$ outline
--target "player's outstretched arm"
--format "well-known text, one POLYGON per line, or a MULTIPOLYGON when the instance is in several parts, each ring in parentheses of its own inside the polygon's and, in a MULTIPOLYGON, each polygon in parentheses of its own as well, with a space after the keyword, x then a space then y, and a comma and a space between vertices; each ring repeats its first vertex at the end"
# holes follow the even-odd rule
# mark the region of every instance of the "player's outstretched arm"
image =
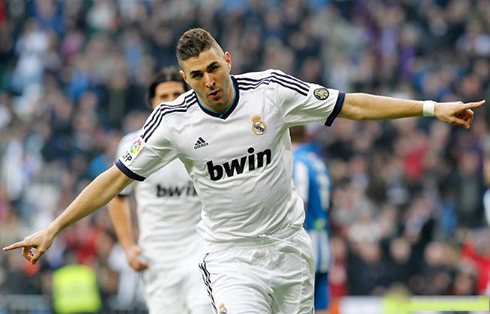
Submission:
POLYGON ((83 218, 106 204, 121 191, 125 187, 133 181, 114 166, 109 169, 100 175, 86 187, 74 201, 69 205, 67 209, 44 229, 26 237, 22 240, 11 245, 3 248, 4 252, 20 248, 22 248, 22 254, 30 263, 35 264, 42 255, 48 250, 57 234, 70 225, 83 218), (30 250, 36 248, 35 254, 30 250))
MULTIPOLYGON (((379 120, 394 119, 408 117, 415 117, 423 115, 423 101, 408 100, 360 93, 350 93, 345 95, 344 104, 340 113, 339 117, 357 120, 379 120)), ((485 100, 474 102, 467 103, 457 102, 435 103, 433 112, 435 117, 444 122, 455 125, 461 126, 467 129, 470 127, 473 119, 473 113, 472 109, 480 107, 485 104, 485 100)))
POLYGON ((148 268, 148 265, 140 259, 141 252, 141 248, 135 243, 134 239, 130 209, 129 201, 128 201, 127 197, 116 196, 108 205, 109 213, 119 242, 125 253, 129 265, 136 271, 141 271, 148 268))

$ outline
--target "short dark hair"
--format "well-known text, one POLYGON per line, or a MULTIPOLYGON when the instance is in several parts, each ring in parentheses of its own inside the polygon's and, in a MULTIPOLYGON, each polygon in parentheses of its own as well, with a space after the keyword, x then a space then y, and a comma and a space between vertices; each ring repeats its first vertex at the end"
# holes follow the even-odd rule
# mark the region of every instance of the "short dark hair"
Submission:
POLYGON ((188 59, 192 57, 197 57, 201 52, 213 47, 217 48, 221 50, 221 48, 217 42, 210 33, 205 30, 201 28, 193 28, 185 32, 180 38, 176 48, 176 53, 178 61, 184 60, 188 59))
POLYGON ((185 92, 189 90, 189 89, 183 78, 181 76, 178 69, 174 66, 170 66, 162 69, 161 71, 154 79, 150 84, 148 88, 147 96, 147 100, 151 107, 151 101, 156 95, 156 87, 162 83, 171 82, 178 82, 183 84, 185 92))

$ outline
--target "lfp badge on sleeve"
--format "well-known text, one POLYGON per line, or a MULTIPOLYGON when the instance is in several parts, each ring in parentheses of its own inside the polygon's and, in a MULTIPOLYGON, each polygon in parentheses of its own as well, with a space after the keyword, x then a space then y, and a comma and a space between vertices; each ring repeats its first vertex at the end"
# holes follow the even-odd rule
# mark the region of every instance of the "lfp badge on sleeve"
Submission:
POLYGON ((127 162, 132 160, 133 158, 137 156, 137 155, 141 150, 145 143, 142 138, 138 138, 132 145, 128 151, 122 156, 123 160, 127 162))
POLYGON ((135 156, 141 149, 141 146, 142 148, 144 142, 143 141, 141 138, 138 138, 132 145, 129 151, 131 155, 135 156))

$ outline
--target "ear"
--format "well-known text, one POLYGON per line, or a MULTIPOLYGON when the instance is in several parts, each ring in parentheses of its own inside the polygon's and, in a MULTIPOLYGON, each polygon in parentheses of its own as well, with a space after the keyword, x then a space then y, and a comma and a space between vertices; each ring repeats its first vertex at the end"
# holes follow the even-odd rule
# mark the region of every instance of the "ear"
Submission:
POLYGON ((186 76, 183 70, 180 70, 179 72, 181 76, 187 84, 189 84, 186 76))
POLYGON ((229 72, 231 71, 232 62, 231 60, 231 56, 229 52, 225 52, 225 62, 226 62, 228 66, 229 72))

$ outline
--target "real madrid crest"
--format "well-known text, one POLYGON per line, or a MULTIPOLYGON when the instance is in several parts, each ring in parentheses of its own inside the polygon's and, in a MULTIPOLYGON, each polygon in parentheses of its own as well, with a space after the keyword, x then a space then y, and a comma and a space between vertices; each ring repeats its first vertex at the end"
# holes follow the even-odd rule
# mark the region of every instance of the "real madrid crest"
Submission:
POLYGON ((228 314, 228 312, 224 304, 225 303, 221 303, 219 307, 219 314, 228 314))
POLYGON ((329 93, 327 89, 322 87, 323 88, 318 88, 314 90, 314 96, 319 100, 324 100, 328 98, 329 97, 329 93))
POLYGON ((267 130, 267 125, 262 120, 261 116, 259 115, 254 115, 252 118, 252 123, 253 121, 252 128, 252 132, 257 135, 263 135, 267 130))

